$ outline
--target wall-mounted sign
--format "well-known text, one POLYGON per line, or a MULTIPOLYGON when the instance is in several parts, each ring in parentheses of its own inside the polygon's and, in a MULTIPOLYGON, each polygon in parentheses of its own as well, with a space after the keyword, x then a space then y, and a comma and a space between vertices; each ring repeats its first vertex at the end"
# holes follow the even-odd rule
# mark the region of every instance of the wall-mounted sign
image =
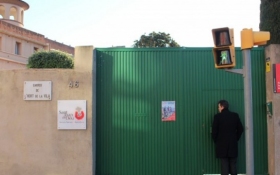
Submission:
POLYGON ((270 57, 266 58, 266 72, 270 72, 270 68, 271 66, 270 61, 270 57))
POLYGON ((58 100, 57 107, 57 128, 60 129, 86 129, 86 100, 58 100))
POLYGON ((52 82, 50 81, 25 81, 24 84, 24 90, 23 99, 26 100, 51 100, 52 88, 52 82))
POLYGON ((280 63, 276 64, 273 64, 273 85, 274 93, 280 93, 280 63))
POLYGON ((175 101, 162 101, 162 105, 161 109, 162 113, 161 117, 162 121, 174 121, 176 120, 176 116, 175 101))

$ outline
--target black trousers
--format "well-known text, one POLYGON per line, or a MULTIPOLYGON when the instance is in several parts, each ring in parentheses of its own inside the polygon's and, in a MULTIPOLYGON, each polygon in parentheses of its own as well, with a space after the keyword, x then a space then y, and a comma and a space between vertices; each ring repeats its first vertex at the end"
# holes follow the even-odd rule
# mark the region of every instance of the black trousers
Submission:
POLYGON ((229 174, 233 175, 237 175, 237 170, 236 166, 237 158, 220 158, 221 162, 221 175, 229 175, 229 174))

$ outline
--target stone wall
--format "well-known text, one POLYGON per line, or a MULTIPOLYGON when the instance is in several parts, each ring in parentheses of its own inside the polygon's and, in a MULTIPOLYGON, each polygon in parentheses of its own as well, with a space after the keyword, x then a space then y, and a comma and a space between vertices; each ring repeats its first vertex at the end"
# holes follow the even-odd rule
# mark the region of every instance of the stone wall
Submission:
POLYGON ((274 93, 273 88, 273 72, 272 65, 276 63, 280 63, 280 45, 277 45, 273 44, 266 47, 265 51, 266 65, 267 66, 266 73, 266 96, 267 102, 271 102, 272 106, 272 110, 270 113, 268 109, 267 116, 268 140, 268 161, 269 175, 280 175, 280 107, 279 109, 280 103, 280 93, 274 93))
POLYGON ((92 79, 94 76, 93 61, 93 47, 77 47, 78 54, 75 55, 75 61, 76 69, 38 69, 16 70, 0 70, 0 109, 1 113, 0 132, 0 138, 1 142, 0 151, 0 174, 15 175, 92 175, 95 170, 95 166, 93 165, 95 154, 92 150, 95 142, 93 140, 95 133, 93 133, 93 124, 95 113, 93 95, 94 90, 92 84, 96 81, 92 79), (87 128, 84 130, 57 130, 57 100, 86 100, 87 104, 87 128), (37 101, 39 100, 28 101, 23 99, 24 91, 24 81, 52 81, 52 99, 49 101, 37 101), (79 81, 79 87, 68 87, 71 81, 79 81), (81 66, 85 63, 92 66, 86 68, 81 66), (80 48, 84 52, 79 52, 80 48))

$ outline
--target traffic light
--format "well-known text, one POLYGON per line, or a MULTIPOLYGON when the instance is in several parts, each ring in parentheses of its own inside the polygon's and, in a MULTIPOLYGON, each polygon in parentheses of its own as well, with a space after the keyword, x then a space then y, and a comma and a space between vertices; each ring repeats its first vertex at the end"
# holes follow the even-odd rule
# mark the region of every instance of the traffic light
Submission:
POLYGON ((224 28, 222 28, 212 29, 212 33, 215 47, 213 49, 213 53, 215 65, 215 68, 220 69, 228 68, 232 68, 235 67, 236 64, 234 42, 234 36, 233 29, 230 29, 226 27, 224 28))
POLYGON ((261 31, 257 32, 252 31, 252 29, 243 29, 241 32, 241 49, 250 49, 255 45, 265 45, 270 38, 270 32, 265 31, 261 31))

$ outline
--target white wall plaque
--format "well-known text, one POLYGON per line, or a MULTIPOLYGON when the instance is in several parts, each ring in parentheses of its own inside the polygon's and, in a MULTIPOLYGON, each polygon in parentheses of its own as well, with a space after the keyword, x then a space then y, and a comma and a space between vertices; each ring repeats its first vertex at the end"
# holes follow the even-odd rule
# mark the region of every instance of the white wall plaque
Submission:
POLYGON ((52 82, 50 81, 24 81, 24 90, 23 99, 26 100, 51 100, 52 88, 52 82))
POLYGON ((57 107, 57 118, 58 116, 57 123, 58 121, 57 125, 58 129, 86 129, 86 100, 58 100, 57 107))

